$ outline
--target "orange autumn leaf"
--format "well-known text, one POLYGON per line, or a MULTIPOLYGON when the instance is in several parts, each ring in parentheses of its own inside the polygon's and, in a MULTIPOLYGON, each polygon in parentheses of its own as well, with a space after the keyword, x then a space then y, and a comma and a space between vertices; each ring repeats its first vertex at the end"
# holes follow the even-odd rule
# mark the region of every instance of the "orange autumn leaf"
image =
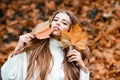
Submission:
POLYGON ((49 38, 50 36, 48 35, 50 35, 52 31, 49 27, 50 26, 43 28, 41 31, 36 34, 35 33, 36 38, 41 39, 49 38))
POLYGON ((37 39, 45 39, 51 37, 49 35, 51 34, 52 30, 49 26, 50 25, 49 21, 46 21, 46 22, 39 24, 34 28, 32 32, 35 36, 37 39))
POLYGON ((80 27, 78 24, 75 24, 75 25, 71 27, 70 32, 70 34, 69 32, 71 39, 70 37, 72 45, 75 45, 77 49, 78 47, 79 51, 81 49, 85 49, 86 48, 85 44, 86 46, 87 40, 88 35, 86 33, 82 32, 81 28, 80 27))
MULTIPOLYGON (((63 44, 65 43, 63 41, 62 39, 66 39, 66 40, 69 40, 67 41, 68 44, 68 41, 70 42, 67 47, 69 47, 71 45, 71 46, 75 46, 78 50, 83 50, 83 49, 86 49, 87 37, 89 36, 86 33, 82 32, 82 30, 80 28, 78 24, 75 24, 74 26, 71 27, 70 32, 66 31, 65 30, 61 32, 61 35, 62 37, 61 37, 61 40, 62 42, 61 43, 63 47, 66 48, 66 44, 65 47, 64 46, 63 44), (62 44, 63 43, 63 44, 62 44)), ((65 40, 64 41, 65 41, 65 40)))
POLYGON ((70 41, 70 34, 67 32, 69 31, 63 30, 61 32, 61 39, 66 39, 70 41))

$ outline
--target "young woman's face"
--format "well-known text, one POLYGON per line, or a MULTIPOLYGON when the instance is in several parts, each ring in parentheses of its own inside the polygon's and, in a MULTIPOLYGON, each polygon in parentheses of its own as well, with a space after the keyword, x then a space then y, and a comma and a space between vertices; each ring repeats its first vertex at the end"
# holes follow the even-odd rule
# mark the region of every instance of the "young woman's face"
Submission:
POLYGON ((52 35, 58 37, 60 36, 60 31, 63 30, 69 30, 71 22, 70 17, 65 13, 60 13, 56 14, 52 22, 51 21, 51 25, 52 31, 53 29, 52 35))

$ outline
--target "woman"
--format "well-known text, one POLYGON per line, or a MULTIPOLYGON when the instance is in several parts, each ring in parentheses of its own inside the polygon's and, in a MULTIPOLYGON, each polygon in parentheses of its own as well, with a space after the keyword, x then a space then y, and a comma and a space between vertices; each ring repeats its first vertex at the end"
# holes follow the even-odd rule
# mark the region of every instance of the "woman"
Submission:
POLYGON ((41 39, 37 39, 32 33, 30 33, 23 35, 20 36, 17 47, 15 49, 11 54, 6 62, 2 67, 1 69, 2 79, 5 80, 89 80, 89 72, 84 63, 81 56, 82 56, 80 52, 75 49, 69 50, 67 48, 63 50, 59 44, 61 33, 62 30, 67 30, 69 31, 71 27, 72 26, 77 23, 78 23, 76 18, 75 17, 70 11, 63 10, 59 10, 50 18, 49 23, 50 23, 49 27, 50 27, 52 31, 50 35, 50 38, 41 39))

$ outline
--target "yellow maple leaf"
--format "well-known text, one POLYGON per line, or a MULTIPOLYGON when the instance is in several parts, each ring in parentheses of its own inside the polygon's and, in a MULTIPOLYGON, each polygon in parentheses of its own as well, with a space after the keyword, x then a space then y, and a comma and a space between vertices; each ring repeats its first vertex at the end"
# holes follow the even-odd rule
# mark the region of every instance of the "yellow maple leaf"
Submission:
POLYGON ((69 31, 63 30, 61 32, 61 37, 59 38, 64 39, 71 41, 70 40, 70 34, 67 32, 69 31))
MULTIPOLYGON (((70 30, 70 32, 66 31, 65 30, 61 32, 61 37, 61 41, 64 41, 62 39, 65 39, 69 41, 70 43, 69 42, 68 46, 72 45, 70 46, 75 46, 78 50, 82 50, 86 49, 86 47, 88 35, 82 31, 78 24, 78 23, 74 25, 73 25, 70 30)), ((64 43, 65 43, 66 42, 64 42, 64 43)))

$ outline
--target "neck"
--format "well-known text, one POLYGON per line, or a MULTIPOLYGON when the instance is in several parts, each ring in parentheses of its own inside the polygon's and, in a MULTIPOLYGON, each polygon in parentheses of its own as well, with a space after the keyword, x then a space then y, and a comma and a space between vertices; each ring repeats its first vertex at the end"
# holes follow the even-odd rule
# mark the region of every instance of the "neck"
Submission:
POLYGON ((52 37, 52 38, 57 40, 60 41, 60 37, 52 37))
POLYGON ((55 36, 51 35, 51 39, 52 38, 56 40, 60 41, 60 37, 59 36, 55 36))

